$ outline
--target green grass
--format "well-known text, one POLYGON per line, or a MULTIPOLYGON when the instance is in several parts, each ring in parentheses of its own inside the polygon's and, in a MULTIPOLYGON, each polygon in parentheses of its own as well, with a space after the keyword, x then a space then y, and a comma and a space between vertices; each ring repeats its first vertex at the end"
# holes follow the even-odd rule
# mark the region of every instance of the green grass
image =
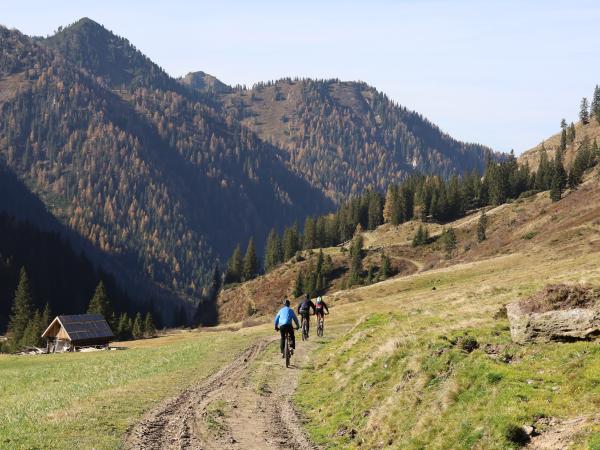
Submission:
POLYGON ((258 331, 243 330, 239 332, 185 333, 151 340, 129 343, 132 348, 117 351, 31 356, 0 356, 0 448, 28 448, 111 449, 120 447, 124 433, 143 413, 164 398, 173 395, 184 387, 207 376, 226 363, 258 336, 258 331))
MULTIPOLYGON (((329 330, 335 338, 318 349, 308 377, 302 377, 296 399, 302 412, 308 418, 307 429, 316 442, 332 449, 389 447, 407 449, 434 448, 517 448, 522 437, 520 427, 542 417, 567 418, 585 414, 595 414, 600 406, 600 347, 594 342, 555 343, 520 346, 511 343, 507 318, 495 314, 503 304, 530 294, 548 282, 584 279, 589 282, 600 283, 600 275, 592 269, 600 259, 598 253, 571 260, 547 257, 543 266, 537 263, 539 255, 500 258, 373 285, 348 293, 352 302, 332 311, 329 330)), ((600 438, 591 434, 590 445, 599 445, 600 438)))

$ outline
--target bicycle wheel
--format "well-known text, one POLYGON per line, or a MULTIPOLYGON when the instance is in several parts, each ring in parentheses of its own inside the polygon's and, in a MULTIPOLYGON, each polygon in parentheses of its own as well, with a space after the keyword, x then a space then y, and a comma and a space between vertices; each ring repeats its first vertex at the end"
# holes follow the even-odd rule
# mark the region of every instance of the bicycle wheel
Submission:
POLYGON ((308 339, 308 321, 307 319, 303 319, 302 330, 302 339, 303 341, 308 339))
POLYGON ((285 359, 286 368, 288 368, 290 364, 290 358, 291 354, 290 347, 290 339, 289 332, 286 333, 285 341, 285 345, 284 349, 285 359))

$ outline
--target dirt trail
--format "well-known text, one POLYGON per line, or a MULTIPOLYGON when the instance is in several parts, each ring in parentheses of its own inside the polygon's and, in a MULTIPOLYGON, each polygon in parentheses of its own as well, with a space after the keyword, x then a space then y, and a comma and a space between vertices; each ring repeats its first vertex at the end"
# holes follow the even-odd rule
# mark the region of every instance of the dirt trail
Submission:
POLYGON ((187 389, 179 395, 166 401, 145 415, 142 419, 126 436, 125 447, 132 449, 259 449, 284 449, 305 450, 317 448, 306 436, 292 403, 291 398, 297 384, 302 365, 306 364, 309 355, 308 346, 301 342, 297 342, 298 349, 292 360, 292 368, 286 369, 277 352, 267 352, 278 345, 278 339, 264 339, 248 347, 239 357, 206 380, 187 389), (256 375, 264 365, 269 365, 265 373, 268 377, 268 384, 264 384, 260 390, 256 384, 256 375))

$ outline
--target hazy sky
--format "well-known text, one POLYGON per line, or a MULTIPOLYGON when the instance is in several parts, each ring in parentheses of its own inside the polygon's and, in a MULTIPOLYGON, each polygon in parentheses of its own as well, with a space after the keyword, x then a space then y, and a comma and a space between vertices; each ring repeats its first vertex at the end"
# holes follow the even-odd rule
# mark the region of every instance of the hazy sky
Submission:
POLYGON ((600 82, 600 4, 599 0, 579 1, 438 1, 432 0, 372 1, 198 1, 108 0, 96 1, 0 0, 0 23, 32 35, 45 35, 84 16, 90 17, 130 41, 172 75, 179 76, 193 70, 203 70, 230 84, 246 84, 288 76, 335 78, 364 81, 387 93, 395 101, 421 113, 455 137, 488 145, 498 150, 522 152, 558 130, 561 117, 576 121, 581 96, 591 96, 594 86, 600 82))

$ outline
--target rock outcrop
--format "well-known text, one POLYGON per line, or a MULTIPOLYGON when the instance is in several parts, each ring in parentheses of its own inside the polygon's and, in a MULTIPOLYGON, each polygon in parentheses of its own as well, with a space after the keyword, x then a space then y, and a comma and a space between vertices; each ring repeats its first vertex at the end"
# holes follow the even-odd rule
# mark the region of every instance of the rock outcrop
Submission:
POLYGON ((507 305, 507 315, 509 320, 512 340, 517 343, 524 343, 538 341, 545 342, 554 340, 559 341, 586 340, 600 335, 600 302, 594 300, 597 291, 587 287, 559 285, 547 287, 541 292, 527 299, 518 301, 507 305), (540 308, 540 297, 547 295, 546 308, 540 308), (586 301, 572 302, 574 297, 582 298, 583 293, 586 301))

